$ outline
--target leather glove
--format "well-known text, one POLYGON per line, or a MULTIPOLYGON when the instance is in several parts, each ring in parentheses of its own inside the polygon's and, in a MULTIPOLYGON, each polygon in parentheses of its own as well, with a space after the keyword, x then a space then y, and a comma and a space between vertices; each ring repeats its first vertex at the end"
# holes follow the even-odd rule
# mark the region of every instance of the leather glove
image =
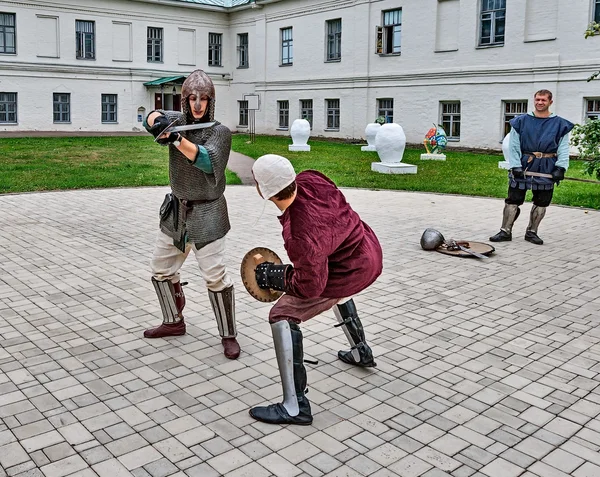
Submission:
POLYGON ((178 132, 170 132, 168 136, 156 140, 157 143, 163 145, 171 144, 177 140, 180 140, 181 136, 178 132))
POLYGON ((560 181, 564 180, 565 176, 565 168, 559 166, 554 168, 553 173, 552 171, 553 181, 557 184, 555 185, 559 185, 560 181))
POLYGON ((255 272, 255 276, 257 284, 261 289, 271 289, 281 291, 285 291, 286 278, 288 271, 293 267, 288 264, 275 265, 273 262, 264 262, 256 266, 255 272))
POLYGON ((525 175, 523 170, 522 167, 514 167, 516 168, 512 168, 511 171, 512 174, 515 179, 521 179, 525 178, 525 175))
POLYGON ((166 116, 162 115, 155 118, 153 125, 150 127, 149 131, 155 138, 162 134, 163 131, 169 126, 170 122, 166 116))

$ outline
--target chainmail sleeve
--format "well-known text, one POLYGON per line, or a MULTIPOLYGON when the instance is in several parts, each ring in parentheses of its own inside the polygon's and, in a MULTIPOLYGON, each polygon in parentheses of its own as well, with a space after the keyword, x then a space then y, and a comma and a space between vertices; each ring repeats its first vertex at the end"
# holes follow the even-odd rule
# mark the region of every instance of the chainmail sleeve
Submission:
POLYGON ((231 146, 231 131, 225 126, 221 124, 213 126, 211 133, 201 145, 207 150, 213 169, 212 179, 214 180, 214 185, 217 185, 219 180, 225 180, 225 171, 229 158, 231 146))

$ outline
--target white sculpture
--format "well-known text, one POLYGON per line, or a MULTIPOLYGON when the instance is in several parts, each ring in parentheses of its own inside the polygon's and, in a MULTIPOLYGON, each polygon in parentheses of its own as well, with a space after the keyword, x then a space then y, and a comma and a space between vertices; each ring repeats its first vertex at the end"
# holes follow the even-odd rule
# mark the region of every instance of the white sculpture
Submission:
POLYGON ((511 132, 507 133, 502 142, 502 148, 504 159, 504 161, 499 161, 498 164, 498 168, 505 169, 510 169, 509 160, 508 158, 509 154, 508 149, 509 151, 510 133, 511 132))
POLYGON ((291 127, 290 133, 294 144, 288 146, 289 151, 310 151, 310 145, 307 145, 307 142, 310 136, 310 123, 305 119, 295 119, 291 127))
POLYGON ((377 163, 372 163, 371 169, 375 171, 390 174, 410 174, 417 173, 417 166, 402 163, 402 160, 406 144, 406 136, 401 126, 394 123, 389 123, 381 126, 376 136, 375 145, 381 162, 377 163))
POLYGON ((368 123, 365 129, 365 134, 368 145, 361 147, 361 151, 376 151, 375 140, 378 132, 382 124, 376 123, 368 123))

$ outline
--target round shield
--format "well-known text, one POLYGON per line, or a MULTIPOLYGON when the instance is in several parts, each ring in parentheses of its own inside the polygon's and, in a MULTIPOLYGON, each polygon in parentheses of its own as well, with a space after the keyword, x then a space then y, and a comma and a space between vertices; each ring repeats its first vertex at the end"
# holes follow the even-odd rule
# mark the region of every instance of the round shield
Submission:
MULTIPOLYGON (((471 241, 465 242, 460 241, 459 243, 465 248, 479 254, 487 256, 491 255, 495 250, 493 246, 487 243, 471 241)), ((435 249, 437 251, 444 254, 457 256, 462 257, 475 257, 475 255, 461 249, 450 250, 447 248, 442 246, 435 249)))
POLYGON ((261 289, 256 282, 255 271, 257 265, 265 261, 271 262, 275 264, 282 264, 280 257, 273 251, 265 247, 256 247, 246 253, 242 260, 240 270, 242 281, 249 294, 259 301, 264 302, 272 302, 277 300, 284 292, 268 289, 261 289))

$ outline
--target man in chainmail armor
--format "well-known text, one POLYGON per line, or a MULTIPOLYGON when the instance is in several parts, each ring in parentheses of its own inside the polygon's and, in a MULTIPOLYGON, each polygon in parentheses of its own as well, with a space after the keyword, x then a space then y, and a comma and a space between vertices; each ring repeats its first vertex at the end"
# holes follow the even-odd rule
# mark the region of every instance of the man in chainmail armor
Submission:
POLYGON ((229 158, 231 143, 231 132, 227 127, 214 120, 215 92, 213 82, 203 70, 195 70, 184 82, 182 88, 182 112, 158 110, 152 111, 145 120, 144 127, 157 138, 156 142, 169 147, 169 174, 172 193, 167 194, 160 211, 160 228, 156 241, 151 264, 153 276, 152 282, 157 293, 163 316, 163 322, 160 326, 144 331, 145 338, 158 338, 184 335, 186 327, 182 313, 185 303, 179 271, 190 251, 194 252, 202 276, 206 283, 211 304, 215 314, 226 358, 236 359, 240 353, 236 330, 233 282, 225 267, 225 237, 230 228, 226 200, 224 196, 226 181, 225 171, 229 158), (191 125, 197 123, 213 123, 204 128, 184 131, 180 133, 164 132, 169 126, 191 125))

